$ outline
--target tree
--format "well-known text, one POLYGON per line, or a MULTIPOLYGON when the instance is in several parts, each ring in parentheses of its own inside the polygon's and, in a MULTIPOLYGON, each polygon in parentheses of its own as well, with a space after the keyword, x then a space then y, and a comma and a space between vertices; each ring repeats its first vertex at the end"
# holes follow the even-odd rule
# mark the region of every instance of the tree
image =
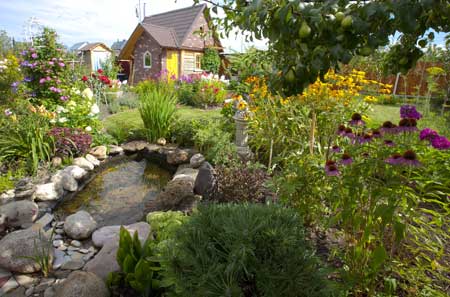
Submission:
POLYGON ((429 29, 439 32, 450 32, 450 4, 445 0, 375 0, 371 1, 331 0, 325 1, 272 0, 193 0, 197 3, 201 1, 211 3, 213 13, 221 7, 227 17, 213 19, 214 25, 224 30, 224 34, 229 34, 235 27, 244 31, 248 40, 267 38, 269 42, 269 51, 274 55, 278 70, 271 75, 271 86, 286 95, 296 94, 300 92, 309 84, 315 81, 318 76, 323 77, 330 68, 338 68, 340 63, 346 64, 355 56, 369 56, 377 47, 389 45, 389 37, 399 33, 399 42, 391 47, 386 58, 388 68, 391 73, 405 72, 412 67, 423 54, 421 47, 426 47, 428 41, 435 36, 431 33, 425 36, 429 29))
POLYGON ((12 43, 11 39, 8 35, 6 31, 2 30, 0 30, 0 57, 4 57, 12 51, 12 43))
POLYGON ((202 67, 203 70, 216 74, 218 73, 221 61, 219 54, 217 50, 213 48, 206 48, 202 57, 201 63, 202 67))

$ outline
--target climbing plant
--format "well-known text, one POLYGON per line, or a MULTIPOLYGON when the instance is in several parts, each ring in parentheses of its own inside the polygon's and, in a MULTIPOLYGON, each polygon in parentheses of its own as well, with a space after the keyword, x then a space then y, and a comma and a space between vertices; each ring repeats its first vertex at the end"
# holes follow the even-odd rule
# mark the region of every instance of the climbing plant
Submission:
POLYGON ((206 11, 209 15, 211 10, 216 14, 219 8, 223 9, 225 17, 211 18, 214 26, 220 29, 222 37, 231 33, 238 28, 246 34, 247 40, 262 39, 269 39, 269 51, 274 55, 278 68, 272 73, 271 86, 286 95, 298 94, 319 76, 323 77, 330 68, 338 68, 340 62, 347 63, 355 56, 368 56, 377 48, 389 44, 389 38, 395 34, 399 37, 399 42, 390 47, 387 57, 387 68, 391 73, 405 72, 414 65, 423 54, 421 47, 426 47, 429 40, 434 38, 434 33, 427 33, 431 29, 438 32, 450 32, 450 3, 444 0, 380 0, 368 1, 332 0, 326 1, 274 0, 195 0, 196 4, 204 1, 213 5, 206 11))
POLYGON ((218 73, 220 65, 220 58, 219 54, 217 50, 213 48, 206 48, 202 57, 201 63, 202 67, 203 70, 216 74, 218 73))

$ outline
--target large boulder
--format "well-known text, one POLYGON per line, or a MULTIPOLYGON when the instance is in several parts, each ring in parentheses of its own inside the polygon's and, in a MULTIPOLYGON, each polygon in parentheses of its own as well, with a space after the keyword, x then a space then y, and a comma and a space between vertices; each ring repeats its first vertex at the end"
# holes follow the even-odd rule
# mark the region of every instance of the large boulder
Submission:
MULTIPOLYGON (((93 244, 97 247, 103 247, 106 243, 115 241, 118 242, 119 238, 120 226, 116 225, 117 226, 106 226, 99 229, 95 231, 92 235, 92 240, 93 244)), ((148 223, 143 222, 139 222, 126 226, 124 226, 130 233, 132 236, 137 230, 140 241, 144 243, 148 236, 150 232, 150 227, 148 223)))
POLYGON ((107 155, 107 147, 103 145, 99 146, 97 146, 91 149, 89 153, 96 158, 100 160, 102 160, 106 159, 107 155))
POLYGON ((177 165, 187 163, 189 163, 190 157, 192 156, 192 152, 189 150, 179 149, 175 149, 177 150, 169 151, 167 153, 167 163, 171 165, 177 165))
POLYGON ((173 210, 177 211, 190 212, 195 206, 199 199, 193 192, 193 186, 194 184, 191 178, 181 178, 172 180, 167 184, 162 192, 158 194, 154 200, 149 202, 146 206, 146 211, 164 211, 173 210))
POLYGON ((78 166, 74 165, 70 166, 69 166, 64 169, 64 172, 68 173, 74 178, 77 180, 79 180, 83 178, 87 175, 87 171, 84 169, 78 166))
POLYGON ((63 194, 63 190, 60 186, 53 182, 49 182, 51 183, 41 184, 36 186, 36 189, 34 195, 34 199, 38 201, 50 201, 59 199, 63 194))
POLYGON ((74 214, 67 217, 64 224, 64 230, 67 235, 73 239, 84 239, 88 238, 97 227, 97 223, 88 212, 84 211, 79 211, 74 214))
POLYGON ((195 169, 187 167, 183 168, 182 166, 184 165, 181 165, 177 170, 175 174, 174 175, 173 180, 180 179, 190 180, 192 183, 193 185, 195 181, 199 171, 198 169, 195 169))
POLYGON ((109 154, 112 155, 118 155, 123 154, 124 151, 122 147, 115 145, 110 145, 108 146, 109 150, 109 154))
POLYGON ((58 187, 68 191, 73 192, 77 191, 78 187, 78 183, 74 176, 73 176, 68 172, 61 170, 57 172, 56 173, 56 174, 52 176, 51 181, 58 187))
POLYGON ((108 241, 94 258, 88 262, 86 264, 83 269, 86 271, 93 273, 102 279, 106 280, 109 273, 119 271, 120 269, 116 259, 118 247, 119 247, 119 241, 108 241))
POLYGON ((66 280, 56 286, 55 287, 55 292, 54 297, 106 297, 110 296, 109 292, 103 280, 99 278, 99 277, 92 273, 81 271, 75 271, 70 274, 66 280))
POLYGON ((86 157, 86 160, 93 164, 95 166, 99 166, 100 164, 99 158, 98 160, 95 156, 94 156, 90 154, 86 154, 85 159, 86 157))
POLYGON ((204 162, 200 168, 197 176, 195 182, 194 189, 194 193, 198 195, 201 195, 204 199, 208 199, 215 185, 215 171, 212 165, 208 162, 204 162))
POLYGON ((8 234, 0 240, 0 266, 12 272, 27 273, 32 273, 40 270, 40 266, 33 259, 27 258, 38 256, 35 251, 39 251, 39 257, 44 250, 51 262, 53 258, 53 249, 50 242, 43 233, 33 228, 29 228, 24 230, 19 230, 8 234))
POLYGON ((36 219, 38 214, 39 208, 37 204, 33 202, 25 200, 20 201, 14 201, 0 207, 0 229, 11 227, 16 227, 27 226, 33 223, 36 219))
POLYGON ((190 164, 192 168, 198 168, 205 162, 205 158, 202 154, 198 153, 194 155, 193 155, 190 160, 190 164))
POLYGON ((145 141, 132 141, 122 145, 122 147, 125 152, 126 153, 130 154, 138 152, 144 150, 144 149, 149 143, 145 141))
POLYGON ((73 165, 79 166, 80 167, 86 170, 90 171, 94 169, 94 165, 85 158, 83 157, 78 157, 73 160, 73 165))

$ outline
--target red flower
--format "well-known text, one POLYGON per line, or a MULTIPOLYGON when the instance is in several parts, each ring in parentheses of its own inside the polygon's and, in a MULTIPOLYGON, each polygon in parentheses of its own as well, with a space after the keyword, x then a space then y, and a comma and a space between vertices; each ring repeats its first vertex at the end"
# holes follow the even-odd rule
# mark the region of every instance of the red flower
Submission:
POLYGON ((103 71, 102 69, 98 69, 97 71, 100 75, 101 73, 102 75, 103 71))
POLYGON ((82 81, 86 82, 88 80, 87 76, 83 76, 82 79, 82 81))

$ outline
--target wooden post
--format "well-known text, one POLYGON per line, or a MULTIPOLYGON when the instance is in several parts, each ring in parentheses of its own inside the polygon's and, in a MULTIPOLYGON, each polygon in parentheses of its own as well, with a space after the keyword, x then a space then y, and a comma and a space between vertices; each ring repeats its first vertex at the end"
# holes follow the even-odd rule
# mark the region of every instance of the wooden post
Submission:
POLYGON ((394 86, 393 94, 394 98, 396 95, 398 84, 401 73, 400 72, 398 73, 397 74, 394 86))

